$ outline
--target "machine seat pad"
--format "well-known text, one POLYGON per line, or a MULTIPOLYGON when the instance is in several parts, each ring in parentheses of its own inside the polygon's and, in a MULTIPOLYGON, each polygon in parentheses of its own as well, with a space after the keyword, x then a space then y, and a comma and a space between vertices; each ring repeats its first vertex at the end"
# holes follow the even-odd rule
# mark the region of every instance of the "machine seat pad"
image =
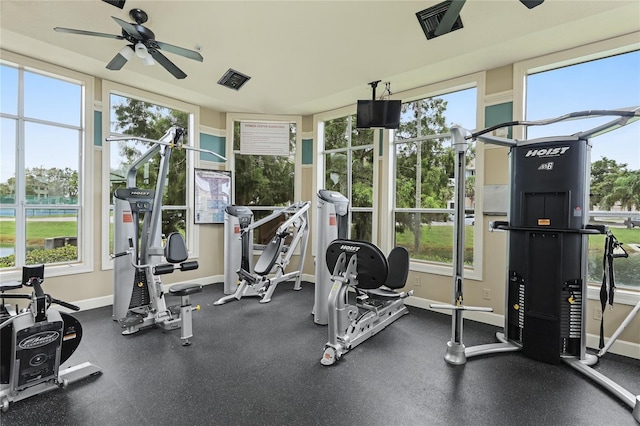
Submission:
POLYGON ((169 289, 169 294, 177 296, 184 296, 196 293, 202 292, 202 285, 193 283, 185 283, 183 284, 178 284, 172 285, 169 289))
POLYGON ((23 286, 21 282, 19 281, 10 281, 8 282, 4 282, 0 283, 0 292, 4 292, 5 291, 18 289, 22 287, 23 286))
POLYGON ((263 276, 269 274, 279 258, 282 248, 284 242, 284 238, 276 235, 267 245, 254 266, 254 272, 259 275, 263 276))
POLYGON ((383 299, 397 299, 401 297, 401 294, 393 290, 381 287, 376 289, 363 290, 361 289, 364 293, 372 297, 383 299))

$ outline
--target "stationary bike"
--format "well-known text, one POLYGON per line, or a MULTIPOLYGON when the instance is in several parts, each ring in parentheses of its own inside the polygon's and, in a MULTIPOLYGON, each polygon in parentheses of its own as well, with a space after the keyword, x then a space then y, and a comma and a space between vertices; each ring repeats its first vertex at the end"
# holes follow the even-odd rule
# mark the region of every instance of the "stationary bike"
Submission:
POLYGON ((53 298, 42 290, 44 271, 44 265, 23 267, 22 282, 0 284, 2 303, 0 308, 0 402, 2 411, 7 412, 10 403, 59 388, 66 388, 69 384, 102 372, 99 367, 87 362, 59 371, 59 366, 71 356, 80 344, 83 329, 77 319, 70 315, 50 307, 54 303, 75 311, 81 309, 75 305, 53 298), (10 305, 5 305, 5 299, 30 299, 30 304, 19 313, 10 305), (33 294, 6 294, 5 291, 18 289, 23 286, 33 287, 33 294))
POLYGON ((391 251, 388 258, 373 244, 362 241, 336 239, 330 244, 326 253, 326 261, 329 268, 333 273, 331 278, 333 283, 328 300, 328 338, 321 361, 322 365, 332 365, 350 350, 382 330, 408 312, 404 302, 405 298, 411 296, 413 292, 396 292, 405 285, 409 268, 409 253, 404 247, 396 247, 391 251), (348 290, 351 286, 356 292, 356 305, 349 305, 348 300, 348 290))

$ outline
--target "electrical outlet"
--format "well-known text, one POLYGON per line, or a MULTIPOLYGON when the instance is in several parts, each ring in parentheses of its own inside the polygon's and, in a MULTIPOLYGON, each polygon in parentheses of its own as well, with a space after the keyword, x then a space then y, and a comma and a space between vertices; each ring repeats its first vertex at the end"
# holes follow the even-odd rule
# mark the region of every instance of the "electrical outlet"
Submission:
POLYGON ((485 288, 484 290, 483 288, 483 299, 488 300, 492 299, 491 298, 491 294, 490 289, 485 288))
POLYGON ((421 278, 419 277, 414 277, 414 286, 416 287, 420 287, 421 285, 421 278))
POLYGON ((601 320, 602 318, 602 311, 600 307, 596 306, 594 307, 593 316, 594 320, 601 320))

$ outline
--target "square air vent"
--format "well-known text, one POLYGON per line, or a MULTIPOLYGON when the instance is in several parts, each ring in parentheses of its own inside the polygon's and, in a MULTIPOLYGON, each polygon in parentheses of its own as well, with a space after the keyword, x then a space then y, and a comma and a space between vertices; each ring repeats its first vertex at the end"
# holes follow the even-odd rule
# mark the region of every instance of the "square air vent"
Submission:
MULTIPOLYGON (((443 17, 450 7, 453 1, 446 1, 416 13, 417 18, 428 40, 436 37, 435 32, 441 22, 443 17)), ((463 28, 463 25, 460 16, 458 16, 449 32, 463 28)))
POLYGON ((221 85, 235 90, 239 90, 251 77, 248 76, 232 69, 229 69, 220 79, 217 83, 221 85))

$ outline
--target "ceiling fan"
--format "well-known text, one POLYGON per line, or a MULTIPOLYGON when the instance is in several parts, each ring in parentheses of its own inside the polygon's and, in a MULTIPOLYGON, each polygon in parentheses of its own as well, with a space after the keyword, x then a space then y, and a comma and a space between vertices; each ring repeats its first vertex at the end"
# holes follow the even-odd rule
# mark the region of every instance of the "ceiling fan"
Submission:
POLYGON ((156 40, 153 32, 142 24, 148 20, 148 16, 142 9, 132 9, 129 13, 130 18, 136 23, 129 23, 118 18, 111 16, 122 29, 122 35, 115 35, 90 31, 58 27, 53 28, 58 32, 118 39, 125 40, 130 43, 120 50, 112 60, 107 64, 106 68, 112 70, 120 70, 134 54, 143 59, 146 65, 152 65, 155 61, 159 63, 177 79, 184 79, 187 75, 159 51, 162 50, 191 59, 202 62, 203 58, 199 52, 190 50, 156 40))

